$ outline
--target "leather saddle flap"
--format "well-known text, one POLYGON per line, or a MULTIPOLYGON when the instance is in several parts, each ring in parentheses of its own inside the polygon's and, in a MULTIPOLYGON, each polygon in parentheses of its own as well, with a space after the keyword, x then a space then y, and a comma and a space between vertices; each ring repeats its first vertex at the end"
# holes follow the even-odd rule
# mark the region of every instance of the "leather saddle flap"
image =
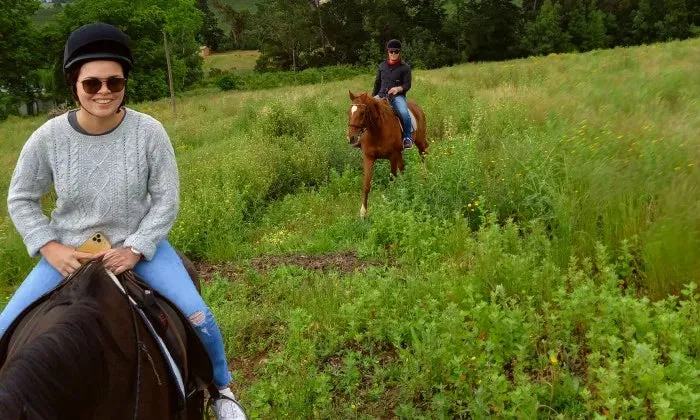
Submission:
POLYGON ((213 380, 213 370, 211 361, 205 348, 187 317, 170 301, 159 293, 148 286, 143 279, 133 272, 129 271, 120 276, 123 284, 140 307, 146 314, 178 364, 183 374, 195 382, 197 388, 203 389, 210 385, 213 380), (181 337, 181 331, 177 328, 178 324, 184 329, 185 336, 181 337), (186 364, 182 363, 186 358, 186 364))

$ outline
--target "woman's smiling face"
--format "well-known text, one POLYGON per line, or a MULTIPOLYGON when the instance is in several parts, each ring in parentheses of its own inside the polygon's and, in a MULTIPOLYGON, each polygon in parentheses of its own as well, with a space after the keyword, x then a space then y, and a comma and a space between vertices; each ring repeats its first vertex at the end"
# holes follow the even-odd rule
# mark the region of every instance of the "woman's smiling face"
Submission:
POLYGON ((106 81, 110 78, 124 78, 123 68, 118 62, 105 60, 86 62, 81 68, 77 79, 76 90, 79 101, 82 107, 90 114, 97 117, 109 117, 114 115, 118 110, 124 98, 125 92, 125 88, 117 92, 112 92, 108 87, 106 81), (96 79, 102 81, 101 86, 97 92, 92 94, 85 91, 82 82, 88 79, 96 79))

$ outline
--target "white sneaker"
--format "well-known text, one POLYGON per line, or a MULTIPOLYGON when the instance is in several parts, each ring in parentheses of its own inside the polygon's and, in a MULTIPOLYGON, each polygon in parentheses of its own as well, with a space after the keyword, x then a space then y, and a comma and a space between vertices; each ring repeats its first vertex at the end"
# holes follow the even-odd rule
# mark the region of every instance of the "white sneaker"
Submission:
POLYGON ((213 407, 217 420, 247 420, 247 417, 243 409, 236 400, 224 395, 222 395, 214 401, 213 407))

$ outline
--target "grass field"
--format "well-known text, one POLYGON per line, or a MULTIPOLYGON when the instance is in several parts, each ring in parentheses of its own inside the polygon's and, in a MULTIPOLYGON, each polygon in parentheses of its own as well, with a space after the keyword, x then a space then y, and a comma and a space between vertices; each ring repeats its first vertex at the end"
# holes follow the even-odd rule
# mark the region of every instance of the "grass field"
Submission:
MULTIPOLYGON (((168 100, 133 105, 163 122, 174 144, 181 174, 181 209, 170 240, 193 258, 214 270, 203 292, 222 328, 237 391, 252 418, 427 418, 546 417, 693 418, 700 410, 700 296, 695 285, 700 277, 700 38, 690 41, 454 67, 414 73, 414 86, 409 95, 425 107, 431 149, 424 168, 413 150, 407 152, 407 171, 391 183, 387 161, 376 168, 367 219, 360 219, 361 163, 359 151, 346 145, 348 93, 371 89, 372 75, 319 85, 185 97, 178 105, 179 118, 171 116, 168 100)), ((7 291, 16 286, 32 266, 3 206, 0 212, 0 282, 7 291)), ((0 124, 0 189, 4 195, 23 142, 45 119, 12 119, 0 124)))
POLYGON ((225 71, 234 72, 239 74, 243 74, 251 72, 254 70, 256 61, 260 54, 258 51, 242 51, 238 50, 224 53, 219 53, 204 57, 204 72, 209 73, 213 68, 225 71))

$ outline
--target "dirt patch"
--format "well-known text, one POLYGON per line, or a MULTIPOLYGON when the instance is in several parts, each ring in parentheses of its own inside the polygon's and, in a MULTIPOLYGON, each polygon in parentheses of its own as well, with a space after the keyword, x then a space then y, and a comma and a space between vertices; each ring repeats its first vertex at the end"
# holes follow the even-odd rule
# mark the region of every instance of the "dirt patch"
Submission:
MULTIPOLYGON (((248 357, 235 357, 229 360, 229 368, 240 372, 243 376, 245 380, 245 384, 251 384, 259 380, 255 374, 255 370, 260 366, 266 363, 269 359, 269 355, 280 350, 278 349, 271 349, 273 350, 260 351, 248 357)), ((239 384, 239 386, 243 386, 244 384, 239 384)))
POLYGON ((202 280, 205 282, 211 281, 215 274, 227 279, 232 280, 239 278, 243 276, 244 270, 237 264, 226 262, 219 262, 215 263, 203 261, 193 263, 202 280))
POLYGON ((281 265, 295 265, 308 270, 325 272, 332 271, 337 271, 346 275, 365 270, 368 266, 379 265, 375 262, 361 261, 353 251, 345 251, 347 252, 332 253, 316 255, 295 254, 264 256, 251 260, 251 264, 257 271, 262 273, 281 265))
MULTIPOLYGON (((361 261, 354 251, 341 252, 313 255, 299 254, 271 255, 254 258, 250 260, 250 265, 257 271, 264 274, 270 270, 282 265, 295 265, 307 270, 323 272, 337 271, 344 275, 354 274, 371 266, 379 266, 384 264, 377 261, 361 261)), ((193 263, 204 281, 210 281, 215 274, 231 280, 237 279, 244 275, 245 269, 237 264, 226 262, 211 262, 202 261, 193 263)))

